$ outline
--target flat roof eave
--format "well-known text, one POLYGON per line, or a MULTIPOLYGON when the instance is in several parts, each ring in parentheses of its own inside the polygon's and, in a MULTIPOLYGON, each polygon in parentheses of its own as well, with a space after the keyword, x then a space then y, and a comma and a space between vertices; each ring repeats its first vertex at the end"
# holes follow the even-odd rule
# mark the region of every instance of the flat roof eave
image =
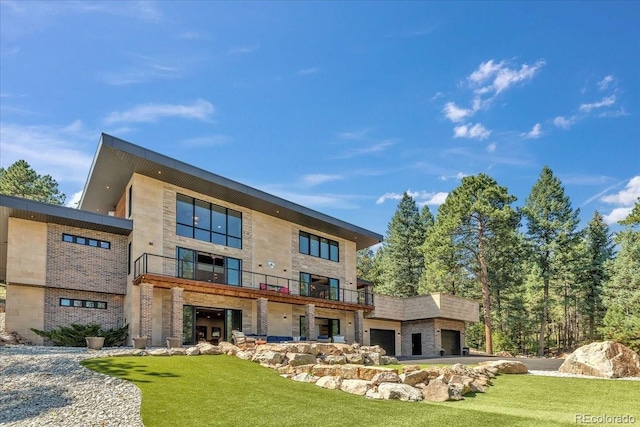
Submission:
POLYGON ((114 210, 132 175, 136 173, 146 176, 260 212, 315 230, 321 231, 356 243, 357 249, 362 249, 379 243, 384 239, 382 235, 346 222, 207 171, 103 133, 86 183, 79 207, 86 211, 105 213, 114 210))

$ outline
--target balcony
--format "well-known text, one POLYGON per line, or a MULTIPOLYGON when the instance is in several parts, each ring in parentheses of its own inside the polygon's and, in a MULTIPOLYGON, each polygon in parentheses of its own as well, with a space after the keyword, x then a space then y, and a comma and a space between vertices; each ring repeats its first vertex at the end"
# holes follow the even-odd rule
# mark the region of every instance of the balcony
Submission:
POLYGON ((134 261, 134 283, 138 284, 144 281, 151 281, 156 284, 161 284, 166 287, 182 286, 186 289, 208 293, 251 298, 265 297, 274 301, 298 304, 315 304, 322 307, 343 309, 357 304, 357 309, 373 309, 373 294, 369 286, 355 290, 344 289, 315 281, 308 282, 250 271, 236 269, 214 264, 161 256, 145 253, 134 261))

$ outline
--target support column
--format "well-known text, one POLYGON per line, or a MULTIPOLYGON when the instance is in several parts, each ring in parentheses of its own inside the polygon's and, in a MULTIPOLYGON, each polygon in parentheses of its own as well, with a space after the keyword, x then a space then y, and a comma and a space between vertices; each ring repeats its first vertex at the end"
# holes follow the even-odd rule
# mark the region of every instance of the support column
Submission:
POLYGON ((151 284, 143 283, 139 285, 140 291, 140 314, 139 336, 142 337, 147 337, 147 346, 151 346, 152 332, 153 295, 153 290, 154 286, 151 284))
POLYGON ((261 335, 268 336, 268 298, 257 298, 257 335, 261 335))
POLYGON ((364 314, 363 310, 357 310, 354 314, 355 341, 356 342, 364 346, 364 314))
POLYGON ((309 304, 305 306, 305 319, 307 335, 307 340, 314 341, 318 338, 316 333, 315 326, 315 304, 309 304))
POLYGON ((171 290, 171 313, 170 336, 180 338, 180 342, 182 342, 183 326, 183 317, 184 289, 179 287, 172 287, 171 290))

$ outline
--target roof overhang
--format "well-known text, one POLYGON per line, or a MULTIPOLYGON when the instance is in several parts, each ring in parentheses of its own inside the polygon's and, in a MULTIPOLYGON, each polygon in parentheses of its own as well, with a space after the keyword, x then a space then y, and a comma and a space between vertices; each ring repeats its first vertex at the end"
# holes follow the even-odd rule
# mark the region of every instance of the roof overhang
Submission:
POLYGON ((97 213, 89 212, 63 206, 51 204, 0 194, 0 280, 6 280, 7 245, 8 239, 8 221, 10 217, 46 223, 52 223, 128 236, 132 230, 132 220, 118 218, 97 213))
POLYGON ((103 133, 87 180, 79 206, 81 210, 104 213, 114 210, 132 175, 136 173, 221 200, 275 217, 354 242, 359 250, 381 242, 384 236, 332 217, 226 178, 103 133))

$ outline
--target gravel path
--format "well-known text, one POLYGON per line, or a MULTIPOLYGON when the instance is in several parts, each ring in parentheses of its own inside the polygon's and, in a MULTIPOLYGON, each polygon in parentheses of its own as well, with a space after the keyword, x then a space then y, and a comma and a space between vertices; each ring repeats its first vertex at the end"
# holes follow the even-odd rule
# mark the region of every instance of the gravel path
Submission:
POLYGON ((141 392, 134 384, 89 370, 81 366, 78 362, 88 358, 109 356, 123 351, 107 349, 99 352, 78 348, 6 345, 0 347, 0 425, 5 426, 125 426, 130 427, 143 426, 140 415, 141 392))

